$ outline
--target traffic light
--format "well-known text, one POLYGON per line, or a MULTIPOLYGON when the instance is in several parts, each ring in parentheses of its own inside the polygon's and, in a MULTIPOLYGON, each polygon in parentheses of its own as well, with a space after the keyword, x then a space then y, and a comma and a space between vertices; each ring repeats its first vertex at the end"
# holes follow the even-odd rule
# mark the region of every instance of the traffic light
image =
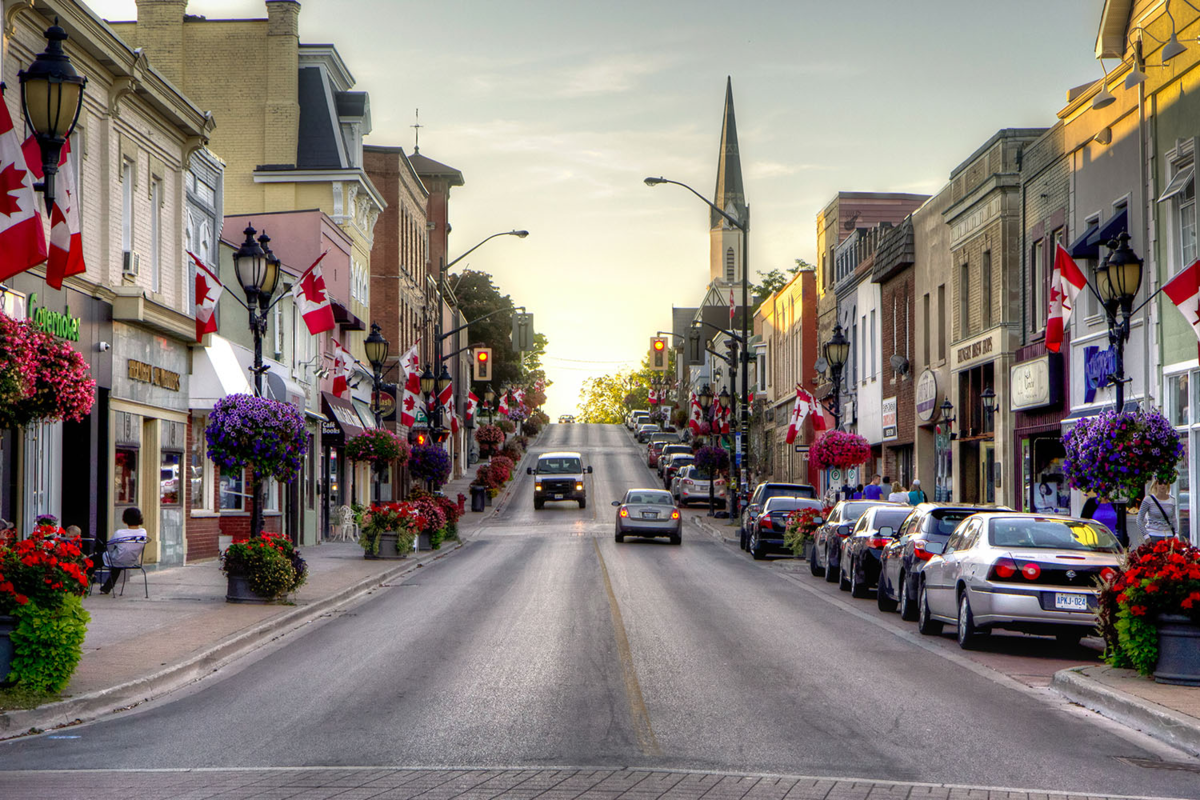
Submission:
POLYGON ((686 360, 687 366, 696 366, 703 365, 705 361, 703 341, 701 332, 699 328, 693 327, 688 329, 687 342, 687 356, 686 360))
POLYGON ((473 381, 489 381, 492 377, 491 367, 492 349, 484 347, 474 348, 473 355, 473 381))
POLYGON ((517 312, 513 314, 512 331, 512 348, 514 352, 528 352, 533 350, 534 328, 534 317, 532 313, 517 312))
POLYGON ((427 431, 422 430, 416 430, 411 432, 410 439, 412 444, 419 446, 424 446, 429 443, 427 431))
POLYGON ((655 370, 664 371, 668 368, 668 364, 667 343, 665 338, 661 337, 651 337, 651 369, 655 370))

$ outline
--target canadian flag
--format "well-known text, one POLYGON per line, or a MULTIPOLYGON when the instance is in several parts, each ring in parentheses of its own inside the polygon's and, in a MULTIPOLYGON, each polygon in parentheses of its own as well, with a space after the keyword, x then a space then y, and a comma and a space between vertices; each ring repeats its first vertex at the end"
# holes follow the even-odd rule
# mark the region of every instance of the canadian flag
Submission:
POLYGON ((730 319, 731 327, 734 320, 735 314, 735 305, 734 292, 731 286, 729 299, 730 301, 730 319))
POLYGON ((525 399, 525 393, 524 389, 516 389, 513 393, 516 400, 518 404, 518 407, 524 410, 526 408, 525 399))
POLYGON ((703 410, 695 392, 691 392, 689 401, 690 407, 690 412, 688 425, 694 435, 698 435, 700 430, 700 426, 703 419, 703 410))
MULTIPOLYGON (((1163 285, 1162 290, 1177 307, 1184 317, 1193 328, 1199 340, 1200 338, 1200 260, 1197 260, 1169 281, 1163 285)), ((1198 356, 1200 356, 1200 345, 1198 345, 1198 356)))
POLYGON ((297 309, 301 314, 311 334, 315 335, 335 329, 335 322, 331 303, 321 271, 320 263, 328 251, 324 251, 293 286, 292 293, 297 309))
POLYGON ((33 187, 33 175, 29 169, 6 103, 0 94, 0 282, 46 261, 47 249, 42 218, 37 208, 33 187))
POLYGON ((1064 337, 1064 333, 1071 316, 1075 300, 1087 284, 1086 278, 1066 249, 1060 243, 1057 247, 1049 294, 1050 305, 1046 328, 1045 340, 1046 348, 1052 352, 1059 352, 1064 337))
POLYGON ((465 417, 468 425, 472 425, 474 421, 476 412, 478 407, 479 399, 473 392, 469 392, 467 397, 465 417))
POLYGON ((339 342, 335 339, 331 339, 334 349, 334 376, 332 392, 337 397, 345 399, 349 396, 349 378, 351 377, 355 360, 351 353, 339 342))
POLYGON ((455 413, 453 398, 453 392, 452 383, 447 383, 446 387, 440 392, 437 399, 440 406, 443 410, 444 415, 448 418, 452 420, 455 413))
POLYGON ((503 415, 507 415, 510 409, 508 399, 508 392, 506 391, 501 394, 498 406, 498 412, 503 415))
POLYGON ((404 386, 400 409, 400 419, 402 424, 410 428, 415 427, 416 417, 416 411, 421 398, 420 387, 419 350, 419 339, 400 360, 400 366, 404 373, 404 386))
POLYGON ((727 407, 718 407, 714 416, 714 430, 722 434, 728 434, 730 431, 730 421, 732 414, 732 409, 727 407))
POLYGON ((651 405, 656 405, 658 402, 658 398, 656 390, 651 389, 648 394, 648 403, 651 405))
POLYGON ((200 259, 189 251, 188 254, 196 265, 195 287, 195 303, 194 312, 196 327, 196 338, 197 342, 201 341, 204 334, 217 332, 218 328, 215 312, 219 298, 223 292, 223 286, 218 279, 200 259))
MULTIPOLYGON (((56 180, 55 200, 49 210, 51 225, 46 281, 52 288, 61 289, 65 277, 84 273, 86 269, 83 258, 80 219, 78 210, 73 161, 69 139, 62 148, 56 180)), ((22 146, 27 166, 31 174, 39 180, 44 179, 40 148, 35 137, 30 136, 22 146)))
POLYGON ((821 410, 812 396, 798 385, 796 391, 796 397, 786 437, 786 442, 791 445, 795 440, 805 420, 809 414, 815 412, 814 421, 814 428, 819 431, 824 430, 826 426, 821 410))

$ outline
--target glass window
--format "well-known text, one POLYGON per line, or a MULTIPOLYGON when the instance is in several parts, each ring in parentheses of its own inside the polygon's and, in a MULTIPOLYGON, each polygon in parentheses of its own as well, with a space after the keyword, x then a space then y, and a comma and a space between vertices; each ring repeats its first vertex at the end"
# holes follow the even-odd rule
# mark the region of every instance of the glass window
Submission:
MULTIPOLYGON (((1200 430, 1194 430, 1192 434, 1191 443, 1184 436, 1184 455, 1182 459, 1177 481, 1173 488, 1174 497, 1179 517, 1179 535, 1187 535, 1192 528, 1192 509, 1190 493, 1191 478, 1189 471, 1191 462, 1189 454, 1200 449, 1200 430)), ((1193 544, 1197 543, 1196 532, 1191 532, 1191 540, 1193 544)))
POLYGON ((150 262, 151 270, 151 291, 156 292, 161 292, 161 261, 160 257, 161 245, 161 221, 162 185, 160 180, 155 179, 151 183, 151 244, 150 262))
POLYGON ((990 328, 993 322, 992 295, 992 272, 991 251, 984 251, 982 259, 981 280, 982 327, 985 329, 990 328))
POLYGON ((1179 375, 1169 377, 1167 383, 1167 389, 1168 411, 1172 425, 1177 426, 1184 426, 1189 424, 1189 376, 1186 372, 1179 375))
POLYGON ((1030 253, 1029 293, 1030 301, 1029 309, 1030 329, 1031 333, 1039 331, 1044 327, 1046 315, 1048 311, 1047 303, 1043 298, 1041 293, 1044 270, 1044 240, 1040 239, 1033 243, 1030 253))
POLYGON ((195 416, 192 422, 192 443, 189 461, 189 478, 191 483, 190 490, 191 494, 190 501, 192 509, 211 509, 212 502, 209 487, 210 476, 208 464, 206 462, 206 443, 204 430, 208 419, 202 416, 195 416))
POLYGON ((163 451, 160 458, 160 504, 164 506, 178 506, 182 504, 180 488, 180 471, 182 463, 182 453, 167 451, 163 451))
POLYGON ((273 478, 268 478, 264 483, 263 489, 266 497, 266 501, 264 505, 264 511, 269 512, 276 512, 280 511, 280 486, 277 480, 273 478))
POLYGON ((129 159, 124 159, 122 165, 122 218, 121 239, 123 253, 132 251, 133 229, 134 173, 134 162, 129 159))
POLYGON ((1180 249, 1181 256, 1180 267, 1186 267, 1196 260, 1197 252, 1196 208, 1195 187, 1195 180, 1189 182, 1185 190, 1179 194, 1179 215, 1180 249))
POLYGON ((1102 525, 1080 522, 1043 519, 1001 519, 992 523, 988 539, 993 547, 1014 548, 1056 549, 1074 551, 1119 552, 1121 548, 1113 534, 1102 525))
POLYGON ((220 486, 220 510, 225 511, 240 511, 244 509, 244 474, 241 468, 231 469, 223 467, 221 471, 220 486))
POLYGON ((138 450, 126 448, 117 448, 115 452, 114 485, 114 496, 116 505, 138 505, 137 483, 138 450))

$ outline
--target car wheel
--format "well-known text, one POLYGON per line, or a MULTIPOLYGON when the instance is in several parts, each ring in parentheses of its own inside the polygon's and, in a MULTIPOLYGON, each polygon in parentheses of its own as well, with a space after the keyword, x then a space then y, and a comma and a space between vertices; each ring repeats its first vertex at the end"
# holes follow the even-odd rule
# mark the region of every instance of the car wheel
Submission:
POLYGON ((901 618, 906 621, 915 621, 917 617, 917 608, 911 597, 907 576, 902 572, 900 575, 897 586, 899 610, 901 618))
POLYGON ((535 510, 542 510, 544 507, 544 500, 534 499, 534 506, 535 510))
POLYGON ((766 554, 760 547, 757 533, 751 535, 748 549, 754 560, 762 560, 766 558, 766 554))
POLYGON ((884 588, 884 578, 885 572, 881 567, 881 572, 876 591, 877 593, 877 606, 880 611, 888 613, 896 611, 897 606, 897 601, 890 596, 884 588))
POLYGON ((825 581, 829 583, 837 582, 839 578, 839 572, 838 565, 832 561, 832 553, 830 552, 827 544, 825 555, 825 581))
POLYGON ((928 604, 927 593, 925 586, 921 585, 918 599, 918 614, 917 623, 918 631, 923 635, 935 636, 941 634, 944 624, 940 621, 932 619, 928 604))
POLYGON ((810 573, 814 576, 819 577, 825 575, 825 570, 817 564, 816 548, 815 543, 810 548, 809 557, 810 573))
POLYGON ((681 545, 681 534, 672 534, 669 539, 671 545, 681 545))
POLYGON ((619 532, 615 534, 615 541, 618 543, 623 543, 625 538, 623 533, 619 532))
POLYGON ((966 590, 964 589, 959 601, 959 606, 957 630, 957 640, 960 648, 970 650, 977 645, 979 634, 975 626, 966 590))
POLYGON ((838 573, 837 571, 839 588, 842 591, 850 591, 850 580, 843 570, 843 565, 839 559, 838 573))
POLYGON ((579 508, 581 509, 585 509, 587 504, 585 498, 581 498, 578 500, 579 508))
POLYGON ((866 598, 869 590, 865 580, 860 576, 860 569, 857 561, 852 561, 850 567, 850 575, 849 579, 851 595, 856 598, 866 598))
POLYGON ((1079 646, 1082 639, 1086 634, 1085 630, 1081 629, 1077 631, 1060 631, 1055 634, 1056 641, 1060 646, 1074 648, 1079 646))

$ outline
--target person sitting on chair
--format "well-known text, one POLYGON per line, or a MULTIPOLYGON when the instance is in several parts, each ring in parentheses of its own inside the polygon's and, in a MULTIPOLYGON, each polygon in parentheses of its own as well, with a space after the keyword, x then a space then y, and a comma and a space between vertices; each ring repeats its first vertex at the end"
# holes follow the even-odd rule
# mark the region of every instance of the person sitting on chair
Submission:
POLYGON ((129 507, 122 513, 122 521, 126 527, 115 531, 112 538, 107 541, 103 556, 103 561, 108 574, 100 589, 103 594, 111 592, 123 568, 133 566, 148 537, 141 511, 135 507, 129 507))

